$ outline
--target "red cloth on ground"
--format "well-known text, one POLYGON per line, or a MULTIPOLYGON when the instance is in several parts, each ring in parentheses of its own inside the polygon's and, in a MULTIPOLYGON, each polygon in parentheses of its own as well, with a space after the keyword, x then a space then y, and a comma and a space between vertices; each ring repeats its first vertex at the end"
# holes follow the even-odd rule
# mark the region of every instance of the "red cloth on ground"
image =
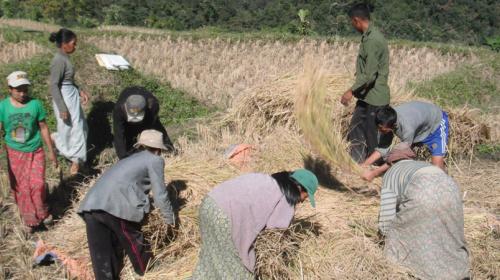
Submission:
POLYGON ((23 152, 11 149, 7 147, 8 165, 9 176, 12 192, 19 209, 22 219, 27 226, 35 226, 40 224, 44 219, 48 217, 48 207, 46 203, 45 170, 45 157, 43 148, 40 148, 33 152, 23 152))
POLYGON ((228 158, 230 162, 241 170, 243 170, 247 168, 252 158, 253 148, 254 150, 253 146, 246 144, 237 144, 233 149, 228 155, 228 158))
POLYGON ((91 270, 88 264, 89 263, 89 259, 85 257, 75 258, 70 257, 68 254, 52 245, 46 243, 42 240, 37 240, 36 246, 34 254, 34 258, 35 258, 46 253, 51 252, 57 255, 57 257, 67 269, 72 280, 74 278, 82 280, 90 280, 95 279, 91 270))

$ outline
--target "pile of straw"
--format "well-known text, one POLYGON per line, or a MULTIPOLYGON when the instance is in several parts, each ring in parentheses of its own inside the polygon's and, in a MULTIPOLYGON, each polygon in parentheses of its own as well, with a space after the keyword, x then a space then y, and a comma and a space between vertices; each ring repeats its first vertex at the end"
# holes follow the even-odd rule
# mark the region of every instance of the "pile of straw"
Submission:
POLYGON ((308 218, 303 219, 298 219, 286 230, 264 230, 258 237, 255 244, 257 257, 256 264, 256 274, 259 279, 294 279, 294 274, 290 267, 300 268, 300 264, 297 260, 296 256, 298 255, 305 240, 317 237, 320 233, 320 226, 318 223, 310 222, 308 218))
MULTIPOLYGON (((356 173, 361 172, 357 164, 352 161, 348 153, 349 147, 346 138, 355 100, 347 107, 342 106, 339 101, 344 91, 352 85, 352 79, 342 74, 334 74, 326 72, 325 68, 313 62, 315 58, 306 58, 303 71, 297 75, 287 75, 266 85, 255 88, 243 95, 225 117, 226 124, 230 123, 239 132, 248 135, 266 135, 271 134, 278 128, 283 128, 295 131, 300 131, 321 157, 333 164, 338 168, 356 173)), ((475 145, 488 142, 490 138, 490 130, 483 120, 472 114, 465 108, 442 108, 449 113, 451 129, 449 143, 449 150, 450 156, 457 157, 473 154, 475 145)), ((393 93, 391 99, 395 105, 413 100, 422 99, 414 97, 410 92, 404 93, 393 93)))
POLYGON ((296 85, 296 77, 293 75, 287 75, 269 83, 252 89, 244 93, 235 101, 224 119, 225 123, 235 125, 236 129, 240 129, 246 133, 265 135, 272 131, 277 127, 283 127, 289 129, 294 129, 295 122, 293 118, 294 98, 294 89, 296 85))
POLYGON ((465 108, 452 108, 444 110, 448 112, 449 117, 450 127, 449 145, 448 148, 451 155, 456 156, 467 155, 472 156, 474 153, 474 149, 476 145, 487 143, 491 139, 489 126, 483 121, 471 114, 469 109, 465 108))
MULTIPOLYGON (((376 234, 376 215, 378 204, 372 199, 352 194, 322 189, 317 196, 318 208, 313 212, 309 205, 302 205, 296 210, 298 218, 291 228, 285 231, 265 231, 259 236, 256 244, 257 258, 256 268, 259 279, 298 279, 302 277, 321 279, 333 278, 338 279, 412 279, 407 271, 390 263, 385 259, 376 234)), ((143 279, 184 279, 190 276, 196 263, 200 241, 197 217, 197 208, 203 197, 213 186, 240 173, 222 159, 221 152, 228 142, 236 141, 237 136, 207 135, 201 143, 188 145, 181 147, 181 154, 173 158, 167 158, 166 175, 169 185, 181 205, 179 213, 180 225, 174 232, 169 232, 162 218, 156 209, 150 216, 143 230, 153 245, 155 259, 150 263, 151 269, 143 279)), ((306 153, 308 148, 297 133, 283 129, 276 129, 274 133, 256 142, 249 142, 259 148, 252 163, 255 170, 274 171, 287 167, 292 169, 304 163, 299 155, 306 153), (283 151, 273 155, 278 150, 283 151)), ((479 271, 474 275, 498 275, 492 262, 495 258, 495 254, 484 251, 491 250, 494 243, 494 233, 483 225, 483 215, 473 214, 466 214, 466 231, 474 253, 481 256, 473 265, 479 271)), ((79 257, 88 257, 88 250, 85 245, 85 226, 77 214, 72 213, 58 226, 51 238, 50 242, 79 257)), ((136 277, 129 262, 121 275, 125 279, 132 279, 136 277)))
MULTIPOLYGON (((223 150, 228 144, 238 140, 238 137, 229 137, 223 129, 221 133, 213 132, 217 129, 199 127, 198 132, 201 136, 201 141, 194 144, 180 140, 181 155, 173 158, 167 158, 165 170, 165 175, 169 182, 168 188, 170 193, 171 201, 175 201, 174 205, 178 212, 178 218, 179 224, 173 230, 166 225, 163 218, 157 209, 149 214, 147 223, 143 228, 146 239, 150 242, 155 258, 152 263, 153 268, 160 264, 164 269, 148 273, 149 277, 163 277, 167 275, 171 277, 189 276, 196 262, 197 251, 200 245, 200 240, 198 224, 198 207, 204 197, 213 187, 222 182, 238 175, 241 171, 230 165, 223 157, 223 150), (169 264, 187 256, 185 254, 191 254, 190 262, 184 262, 179 268, 169 264)), ((253 140, 249 142, 257 147, 255 160, 251 162, 252 171, 272 173, 280 170, 297 168, 303 165, 301 153, 306 151, 299 139, 298 135, 288 130, 282 129, 279 133, 271 135, 260 140, 253 140), (279 140, 282 145, 275 145, 279 140)), ((287 238, 291 242, 300 243, 307 229, 303 228, 300 232, 298 224, 294 233, 287 238)), ((263 254, 268 249, 260 249, 263 254)))

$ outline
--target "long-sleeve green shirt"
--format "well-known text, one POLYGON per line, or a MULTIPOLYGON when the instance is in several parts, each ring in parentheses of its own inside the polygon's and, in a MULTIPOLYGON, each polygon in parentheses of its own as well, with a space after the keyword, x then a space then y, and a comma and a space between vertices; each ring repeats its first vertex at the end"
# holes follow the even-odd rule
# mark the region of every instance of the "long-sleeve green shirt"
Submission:
POLYGON ((371 25, 362 37, 356 64, 356 80, 354 84, 351 88, 355 97, 371 105, 378 106, 388 105, 390 101, 390 92, 388 84, 389 66, 389 51, 387 42, 381 32, 371 25))

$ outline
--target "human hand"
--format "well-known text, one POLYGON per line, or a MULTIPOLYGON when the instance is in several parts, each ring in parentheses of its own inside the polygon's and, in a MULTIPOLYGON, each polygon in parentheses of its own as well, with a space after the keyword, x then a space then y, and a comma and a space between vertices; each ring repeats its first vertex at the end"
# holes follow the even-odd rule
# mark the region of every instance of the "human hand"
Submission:
POLYGON ((60 112, 60 117, 63 121, 67 121, 69 118, 69 114, 66 110, 66 112, 60 112))
POLYGON ((375 177, 375 175, 373 171, 369 170, 366 170, 362 173, 361 178, 364 180, 369 182, 373 181, 373 180, 375 177))
POLYGON ((346 91, 342 96, 340 102, 345 106, 349 105, 350 102, 353 96, 352 90, 350 89, 346 91))
POLYGON ((80 91, 80 93, 81 101, 82 105, 86 105, 88 102, 89 101, 89 97, 88 93, 87 93, 84 91, 80 91))
POLYGON ((57 157, 54 151, 51 151, 49 155, 49 157, 53 164, 56 169, 58 168, 58 164, 57 157))
POLYGON ((178 230, 176 226, 177 225, 171 224, 170 223, 167 227, 166 234, 167 239, 171 241, 175 240, 178 234, 178 230))

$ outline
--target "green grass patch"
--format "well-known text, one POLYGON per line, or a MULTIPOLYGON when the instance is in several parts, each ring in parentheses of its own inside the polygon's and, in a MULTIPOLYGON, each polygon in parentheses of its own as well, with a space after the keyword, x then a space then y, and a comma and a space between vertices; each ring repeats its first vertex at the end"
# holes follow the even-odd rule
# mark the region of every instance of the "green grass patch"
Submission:
POLYGON ((145 76, 133 69, 132 70, 116 72, 118 79, 122 88, 135 85, 142 86, 149 90, 158 98, 160 106, 160 117, 164 124, 181 124, 188 120, 195 118, 203 117, 216 110, 215 108, 209 108, 203 105, 199 102, 182 91, 171 87, 169 83, 161 83, 155 78, 145 76))
POLYGON ((496 143, 492 143, 494 144, 481 144, 476 146, 475 148, 480 158, 491 159, 491 160, 500 161, 500 144, 496 143))
POLYGON ((49 35, 46 33, 40 31, 28 30, 24 30, 20 28, 12 27, 0 27, 0 33, 5 41, 11 43, 19 43, 25 41, 32 41, 44 46, 52 45, 51 44, 48 39, 49 35))
POLYGON ((499 83, 500 55, 490 52, 484 51, 479 53, 480 57, 480 62, 472 65, 465 65, 460 67, 456 70, 439 76, 427 82, 410 85, 415 89, 415 93, 420 96, 431 99, 441 106, 448 107, 457 107, 465 105, 481 109, 486 112, 491 112, 494 108, 500 104, 500 96, 499 83))

